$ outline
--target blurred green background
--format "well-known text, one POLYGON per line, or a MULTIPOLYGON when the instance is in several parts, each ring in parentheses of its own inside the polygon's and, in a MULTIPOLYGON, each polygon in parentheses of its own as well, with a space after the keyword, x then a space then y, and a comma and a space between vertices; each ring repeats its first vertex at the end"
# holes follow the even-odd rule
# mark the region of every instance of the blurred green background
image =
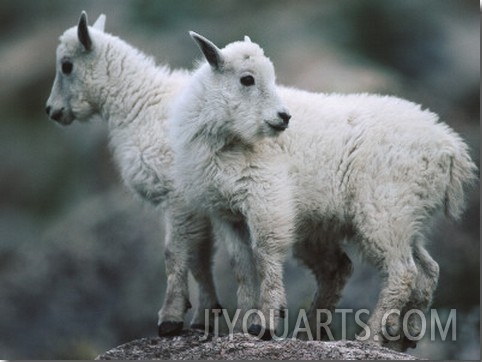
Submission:
MULTIPOLYGON (((200 53, 186 32, 194 30, 208 37, 220 46, 248 35, 263 47, 275 65, 279 83, 322 92, 372 92, 395 95, 419 103, 437 113, 468 142, 474 160, 479 164, 480 33, 479 12, 475 0, 332 0, 316 1, 254 0, 158 1, 150 0, 60 1, 0 0, 0 262, 0 357, 7 359, 89 359, 110 348, 133 339, 156 335, 157 314, 165 289, 162 231, 156 212, 134 200, 122 185, 109 151, 106 125, 98 122, 61 128, 46 118, 44 107, 54 76, 55 51, 59 34, 76 24, 81 11, 86 10, 92 23, 101 12, 107 15, 106 30, 172 67, 190 68, 200 53)), ((468 194, 468 209, 460 223, 453 224, 443 220, 435 224, 430 251, 441 267, 441 275, 433 306, 441 316, 457 308, 457 341, 422 340, 412 354, 433 359, 480 359, 480 353, 480 214, 478 186, 468 194)), ((373 308, 379 287, 377 274, 349 251, 355 261, 355 272, 344 292, 340 308, 373 308)), ((308 307, 315 283, 309 272, 290 259, 286 264, 286 284, 291 311, 308 307)), ((232 310, 235 306, 235 284, 224 250, 220 244, 215 266, 215 277, 222 304, 232 310)), ((349 331, 348 338, 353 338, 355 329, 349 331)), ((190 300, 195 301, 195 287, 190 300)))

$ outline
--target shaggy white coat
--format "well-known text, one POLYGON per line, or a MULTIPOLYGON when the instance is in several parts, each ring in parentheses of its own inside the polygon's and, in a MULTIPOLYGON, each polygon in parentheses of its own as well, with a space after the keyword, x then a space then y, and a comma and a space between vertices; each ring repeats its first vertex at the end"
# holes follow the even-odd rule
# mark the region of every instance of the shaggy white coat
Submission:
POLYGON ((167 115, 170 104, 189 78, 189 73, 182 70, 171 71, 167 66, 157 67, 152 59, 116 37, 104 32, 105 16, 101 15, 92 28, 88 27, 85 12, 78 25, 69 29, 61 36, 57 51, 57 67, 56 76, 47 105, 49 116, 59 123, 66 125, 76 120, 83 121, 99 116, 108 123, 110 142, 116 164, 126 185, 137 195, 164 211, 166 234, 165 258, 167 278, 167 287, 163 306, 159 313, 159 334, 178 333, 182 328, 185 312, 189 308, 187 274, 189 268, 200 287, 199 298, 193 317, 192 324, 204 328, 204 309, 219 308, 211 273, 212 239, 209 220, 196 213, 184 203, 183 199, 174 188, 170 173, 172 165, 172 152, 167 140, 167 115))
MULTIPOLYGON (((254 319, 250 331, 254 334, 276 328, 276 320, 267 316, 282 317, 286 302, 282 279, 282 262, 289 247, 314 273, 319 286, 309 314, 310 325, 315 332, 317 309, 333 309, 351 272, 351 262, 340 246, 343 239, 350 238, 364 257, 379 269, 383 282, 378 303, 368 322, 372 340, 381 343, 400 333, 401 319, 393 313, 382 323, 382 315, 394 308, 403 313, 412 308, 427 309, 438 281, 439 267, 424 248, 426 232, 437 210, 444 210, 447 216, 457 219, 464 208, 464 187, 473 180, 476 167, 471 160, 465 142, 434 114, 413 103, 394 97, 363 94, 350 95, 318 94, 282 87, 276 89, 292 118, 287 131, 270 133, 266 115, 280 112, 277 94, 273 94, 274 70, 258 46, 248 41, 233 43, 221 50, 206 39, 193 34, 208 61, 199 67, 176 102, 171 115, 171 140, 176 159, 175 179, 190 205, 208 213, 219 234, 228 235, 239 286, 238 301, 245 310, 257 306, 268 321, 254 319), (256 85, 244 87, 239 81, 247 73, 254 77, 256 85), (252 256, 257 267, 253 277, 252 256)), ((420 332, 420 327, 413 318, 409 320, 410 336, 420 332)), ((411 343, 402 337, 392 345, 398 349, 406 349, 411 343)))

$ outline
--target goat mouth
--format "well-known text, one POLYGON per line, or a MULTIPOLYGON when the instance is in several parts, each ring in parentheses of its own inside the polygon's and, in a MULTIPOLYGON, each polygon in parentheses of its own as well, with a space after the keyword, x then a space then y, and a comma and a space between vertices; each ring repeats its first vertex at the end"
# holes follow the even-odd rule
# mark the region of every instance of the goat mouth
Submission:
POLYGON ((63 126, 67 126, 73 123, 74 119, 72 118, 62 118, 58 119, 53 119, 55 122, 63 126))
POLYGON ((66 126, 72 124, 75 119, 74 115, 70 112, 66 112, 58 111, 50 115, 49 116, 50 119, 63 126, 66 126))
POLYGON ((272 124, 268 122, 266 122, 271 128, 277 131, 282 131, 286 130, 287 127, 288 129, 288 125, 283 123, 279 124, 272 124))

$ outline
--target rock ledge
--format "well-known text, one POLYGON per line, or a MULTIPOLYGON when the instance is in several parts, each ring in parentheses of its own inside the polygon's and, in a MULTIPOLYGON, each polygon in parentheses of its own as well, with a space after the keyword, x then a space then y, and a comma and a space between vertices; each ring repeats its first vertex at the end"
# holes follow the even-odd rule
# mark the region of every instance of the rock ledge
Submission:
POLYGON ((410 355, 393 351, 389 349, 357 341, 336 341, 332 342, 312 341, 306 341, 287 339, 280 341, 262 341, 250 336, 239 333, 217 337, 211 335, 204 339, 202 331, 184 330, 181 335, 172 337, 160 337, 145 338, 129 342, 112 349, 98 356, 95 360, 181 360, 185 359, 206 360, 234 360, 253 359, 276 360, 322 360, 326 359, 347 360, 361 359, 412 360, 417 359, 410 355))

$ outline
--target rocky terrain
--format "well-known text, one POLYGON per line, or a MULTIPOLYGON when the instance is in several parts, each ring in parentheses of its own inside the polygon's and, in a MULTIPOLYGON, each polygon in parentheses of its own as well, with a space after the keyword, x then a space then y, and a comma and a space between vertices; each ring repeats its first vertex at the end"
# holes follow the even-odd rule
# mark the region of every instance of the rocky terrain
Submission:
POLYGON ((201 332, 185 331, 182 335, 174 337, 152 338, 144 338, 127 343, 112 349, 98 356, 96 360, 259 360, 390 360, 412 360, 417 358, 410 355, 393 351, 389 349, 356 341, 337 341, 333 342, 305 341, 287 339, 280 341, 261 341, 249 336, 241 334, 236 334, 218 337, 211 336, 203 340, 204 336, 201 332))

